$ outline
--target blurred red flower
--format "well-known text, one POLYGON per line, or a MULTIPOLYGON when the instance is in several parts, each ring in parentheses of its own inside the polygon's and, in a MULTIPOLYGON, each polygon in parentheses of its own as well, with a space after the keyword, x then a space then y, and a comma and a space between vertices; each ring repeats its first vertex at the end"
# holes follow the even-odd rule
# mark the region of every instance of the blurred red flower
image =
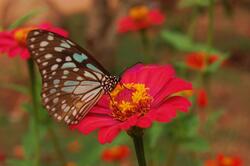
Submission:
POLYGON ((18 145, 14 147, 13 150, 13 154, 15 157, 19 159, 23 159, 25 154, 24 149, 22 145, 18 145))
POLYGON ((211 160, 209 160, 205 161, 205 162, 204 166, 242 166, 242 161, 239 157, 235 156, 227 156, 220 154, 218 154, 216 158, 217 159, 211 160))
POLYGON ((25 60, 29 58, 30 56, 28 51, 26 47, 26 38, 29 31, 35 29, 42 29, 51 31, 59 34, 64 36, 68 36, 68 33, 64 30, 60 28, 54 26, 50 23, 44 23, 39 25, 26 27, 14 29, 15 30, 8 30, 0 32, 0 53, 4 53, 8 54, 9 57, 13 57, 18 55, 22 56, 20 57, 25 60))
POLYGON ((113 161, 120 161, 128 157, 130 153, 130 149, 126 146, 124 145, 120 145, 122 146, 116 146, 109 148, 104 149, 104 152, 103 150, 101 157, 102 155, 102 160, 110 162, 113 161))
POLYGON ((219 60, 219 56, 215 55, 206 55, 206 53, 200 52, 196 52, 188 54, 186 56, 186 65, 190 68, 196 70, 202 70, 206 69, 207 65, 211 65, 212 64, 218 60, 219 60))
POLYGON ((0 152, 0 163, 5 161, 6 159, 6 158, 5 154, 1 151, 0 152))
POLYGON ((193 89, 191 84, 175 76, 175 71, 169 66, 149 65, 138 64, 127 70, 123 75, 120 82, 110 94, 111 95, 105 95, 100 99, 98 103, 79 124, 71 126, 73 129, 77 129, 84 134, 88 134, 94 130, 99 129, 98 135, 99 142, 103 144, 104 143, 110 142, 123 130, 128 131, 131 127, 136 126, 142 128, 146 128, 150 127, 153 121, 164 122, 170 122, 172 118, 176 117, 176 111, 179 110, 186 112, 191 105, 191 103, 185 97, 173 95, 179 92, 193 89))
POLYGON ((207 107, 208 103, 208 97, 206 92, 205 89, 199 89, 197 92, 197 103, 199 107, 203 109, 207 107))
POLYGON ((118 33, 125 33, 131 31, 136 31, 148 28, 153 26, 160 25, 164 23, 165 17, 163 13, 158 9, 149 9, 148 7, 141 5, 140 6, 136 6, 131 8, 129 11, 129 12, 128 16, 123 17, 119 20, 118 21, 118 30, 117 28, 118 33))

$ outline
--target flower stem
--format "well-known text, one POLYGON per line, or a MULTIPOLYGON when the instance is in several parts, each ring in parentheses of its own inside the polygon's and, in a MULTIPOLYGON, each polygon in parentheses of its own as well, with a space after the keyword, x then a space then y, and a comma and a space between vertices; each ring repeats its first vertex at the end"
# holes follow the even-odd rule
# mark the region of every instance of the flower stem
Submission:
MULTIPOLYGON (((214 29, 214 14, 215 4, 215 0, 211 0, 209 1, 208 12, 208 25, 207 42, 207 47, 208 49, 206 55, 205 53, 206 59, 206 61, 205 62, 207 66, 209 56, 211 52, 211 48, 213 47, 214 29)), ((205 88, 208 89, 209 85, 209 79, 210 77, 208 73, 204 72, 202 76, 202 85, 207 87, 205 88)))
POLYGON ((134 127, 128 131, 128 134, 132 137, 136 153, 137 159, 139 166, 146 166, 146 161, 144 152, 143 137, 143 131, 142 129, 137 127, 134 127))
POLYGON ((37 95, 38 97, 36 86, 36 76, 34 64, 31 58, 27 62, 29 74, 30 80, 30 90, 32 98, 32 104, 33 110, 32 114, 34 118, 34 130, 35 148, 35 152, 34 156, 35 166, 39 166, 40 164, 40 139, 39 122, 39 107, 38 100, 37 95))
POLYGON ((48 128, 48 133, 52 141, 55 151, 57 154, 60 164, 61 165, 63 166, 66 165, 66 160, 64 155, 61 149, 60 144, 56 136, 56 134, 52 127, 50 125, 48 128))
MULTIPOLYGON (((210 0, 210 3, 208 9, 208 16, 209 14, 208 18, 209 16, 208 21, 208 27, 207 40, 207 44, 208 48, 211 48, 213 44, 213 40, 214 26, 214 0, 210 0)), ((210 51, 209 49, 208 51, 210 51)))
POLYGON ((145 56, 145 62, 148 63, 152 61, 153 59, 151 58, 153 58, 151 54, 151 48, 152 50, 150 43, 150 41, 147 34, 147 30, 144 30, 144 29, 140 31, 140 35, 142 43, 143 49, 143 51, 145 55, 144 58, 145 56))
POLYGON ((191 17, 190 22, 187 33, 189 38, 192 39, 194 35, 196 28, 197 21, 198 11, 196 7, 194 7, 192 11, 192 13, 191 17))

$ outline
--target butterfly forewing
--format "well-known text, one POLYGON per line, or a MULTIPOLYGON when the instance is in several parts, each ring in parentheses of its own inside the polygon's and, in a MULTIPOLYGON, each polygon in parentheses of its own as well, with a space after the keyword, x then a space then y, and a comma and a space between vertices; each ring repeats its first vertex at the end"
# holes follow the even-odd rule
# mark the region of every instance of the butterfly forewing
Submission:
POLYGON ((62 120, 69 124, 77 124, 99 100, 100 98, 107 90, 107 84, 112 84, 108 89, 114 87, 116 83, 105 69, 85 50, 70 40, 51 32, 43 30, 34 30, 29 33, 27 39, 27 45, 32 57, 38 65, 42 78, 43 85, 42 90, 42 100, 45 107, 54 118, 60 121, 62 120))

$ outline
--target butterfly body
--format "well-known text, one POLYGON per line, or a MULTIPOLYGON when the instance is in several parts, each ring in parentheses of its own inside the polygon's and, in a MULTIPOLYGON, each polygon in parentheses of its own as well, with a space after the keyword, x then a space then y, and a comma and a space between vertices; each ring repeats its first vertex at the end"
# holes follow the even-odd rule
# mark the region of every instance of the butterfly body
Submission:
POLYGON ((42 77, 42 101, 49 114, 59 121, 64 121, 67 125, 77 124, 91 109, 99 100, 103 94, 111 92, 117 84, 119 80, 116 76, 112 76, 91 56, 89 52, 82 48, 72 41, 52 32, 41 30, 34 30, 29 33, 27 39, 27 46, 31 54, 31 56, 38 66, 40 72, 42 77))

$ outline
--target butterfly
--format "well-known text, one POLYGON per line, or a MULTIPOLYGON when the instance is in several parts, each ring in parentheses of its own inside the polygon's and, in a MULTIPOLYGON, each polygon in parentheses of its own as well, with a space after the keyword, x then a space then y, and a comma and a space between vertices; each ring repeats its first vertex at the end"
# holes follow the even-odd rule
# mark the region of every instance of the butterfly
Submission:
POLYGON ((84 118, 84 117, 99 100, 104 94, 111 92, 119 81, 119 78, 115 76, 111 76, 109 72, 97 62, 89 52, 81 47, 71 40, 52 32, 44 30, 37 29, 29 32, 26 40, 27 46, 32 58, 37 64, 42 77, 42 102, 45 108, 48 110, 49 114, 59 121, 64 121, 67 125, 78 124, 80 120, 84 118))

